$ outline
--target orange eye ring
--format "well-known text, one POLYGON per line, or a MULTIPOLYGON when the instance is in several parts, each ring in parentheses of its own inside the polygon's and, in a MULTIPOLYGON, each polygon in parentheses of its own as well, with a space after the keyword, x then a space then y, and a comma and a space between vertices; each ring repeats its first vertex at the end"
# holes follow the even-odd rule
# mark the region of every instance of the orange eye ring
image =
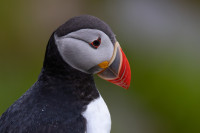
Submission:
POLYGON ((96 40, 95 40, 91 43, 90 43, 94 48, 98 48, 100 46, 101 42, 101 38, 100 37, 96 40))

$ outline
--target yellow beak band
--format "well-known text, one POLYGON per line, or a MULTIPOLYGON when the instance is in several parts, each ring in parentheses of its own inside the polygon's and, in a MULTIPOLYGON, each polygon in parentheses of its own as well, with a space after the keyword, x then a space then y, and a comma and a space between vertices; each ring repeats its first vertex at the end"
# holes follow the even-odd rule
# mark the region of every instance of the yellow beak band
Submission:
POLYGON ((99 66, 99 67, 104 69, 108 67, 109 66, 109 62, 107 61, 105 61, 97 65, 99 66))

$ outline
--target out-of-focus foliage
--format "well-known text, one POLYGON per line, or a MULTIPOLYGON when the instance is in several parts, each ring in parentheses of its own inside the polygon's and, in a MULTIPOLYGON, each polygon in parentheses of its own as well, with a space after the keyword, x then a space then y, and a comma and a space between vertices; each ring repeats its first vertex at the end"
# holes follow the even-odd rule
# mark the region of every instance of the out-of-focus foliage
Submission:
POLYGON ((161 1, 157 0, 109 1, 104 0, 94 1, 89 0, 83 1, 79 0, 55 1, 57 0, 32 1, 19 0, 17 1, 7 1, 3 0, 0 5, 0 76, 0 115, 31 86, 36 81, 41 69, 47 42, 52 32, 60 25, 70 18, 77 15, 84 14, 89 14, 94 15, 104 20, 110 25, 128 58, 132 69, 132 80, 130 89, 126 91, 119 87, 102 80, 95 76, 96 83, 109 108, 112 118, 112 133, 200 133, 200 77, 200 15, 199 17, 200 9, 199 1, 191 0, 185 0, 181 2, 165 0, 161 1))

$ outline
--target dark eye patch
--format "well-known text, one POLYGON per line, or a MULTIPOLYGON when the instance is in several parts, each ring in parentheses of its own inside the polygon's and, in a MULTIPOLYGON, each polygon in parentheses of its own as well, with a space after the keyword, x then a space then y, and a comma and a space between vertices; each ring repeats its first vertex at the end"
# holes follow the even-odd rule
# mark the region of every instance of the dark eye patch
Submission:
POLYGON ((95 40, 91 43, 90 43, 93 47, 98 48, 100 46, 101 42, 101 38, 100 37, 96 40, 95 40))

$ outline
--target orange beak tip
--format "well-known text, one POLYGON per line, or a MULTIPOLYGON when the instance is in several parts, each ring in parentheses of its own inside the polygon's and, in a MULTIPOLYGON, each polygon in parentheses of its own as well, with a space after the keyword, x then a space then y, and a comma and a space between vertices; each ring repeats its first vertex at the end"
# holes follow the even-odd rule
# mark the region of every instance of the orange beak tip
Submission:
POLYGON ((109 80, 108 81, 112 83, 122 87, 126 89, 127 91, 130 85, 131 79, 131 71, 129 63, 123 51, 121 50, 122 55, 122 59, 121 66, 119 73, 115 79, 109 80))
MULTIPOLYGON (((100 77, 112 83, 124 88, 124 89, 128 90, 128 89, 130 85, 131 79, 131 71, 129 63, 127 59, 127 58, 119 45, 115 45, 118 46, 116 52, 115 57, 112 63, 103 71, 98 74, 100 77)), ((99 65, 103 65, 102 66, 106 63, 103 63, 99 65)))

